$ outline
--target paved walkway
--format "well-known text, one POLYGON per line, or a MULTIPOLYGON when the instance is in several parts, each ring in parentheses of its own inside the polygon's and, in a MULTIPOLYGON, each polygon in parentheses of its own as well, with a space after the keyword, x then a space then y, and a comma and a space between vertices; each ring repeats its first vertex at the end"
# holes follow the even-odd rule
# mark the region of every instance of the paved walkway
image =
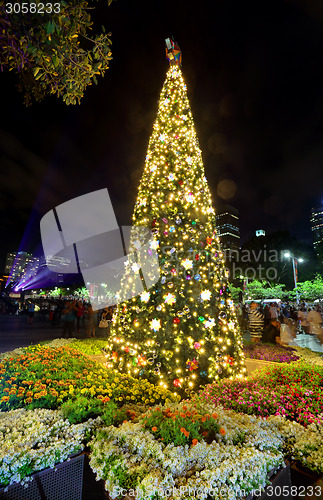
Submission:
MULTIPOLYGON (((32 325, 28 324, 26 315, 18 315, 0 314, 0 353, 10 351, 16 348, 28 346, 32 344, 36 344, 42 341, 51 340, 63 337, 63 324, 52 326, 49 321, 44 322, 40 322, 36 314, 32 325)), ((78 333, 72 336, 82 338, 86 338, 86 331, 83 329, 78 333)))

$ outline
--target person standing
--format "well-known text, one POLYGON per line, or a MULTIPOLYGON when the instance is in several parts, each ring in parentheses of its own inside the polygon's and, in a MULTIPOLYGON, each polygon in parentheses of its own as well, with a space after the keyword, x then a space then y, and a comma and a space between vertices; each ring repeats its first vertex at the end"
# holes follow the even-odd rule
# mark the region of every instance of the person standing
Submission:
POLYGON ((32 302, 30 302, 28 306, 28 317, 27 324, 28 324, 32 325, 35 312, 35 304, 32 302))
POLYGON ((71 302, 67 302, 64 310, 63 311, 63 337, 67 338, 71 338, 73 335, 74 326, 76 309, 73 303, 71 302))
POLYGON ((259 342, 262 336, 263 329, 264 325, 264 315, 258 310, 258 306, 257 302, 252 302, 250 305, 250 309, 248 313, 249 323, 249 332, 251 337, 251 341, 254 342, 259 342))

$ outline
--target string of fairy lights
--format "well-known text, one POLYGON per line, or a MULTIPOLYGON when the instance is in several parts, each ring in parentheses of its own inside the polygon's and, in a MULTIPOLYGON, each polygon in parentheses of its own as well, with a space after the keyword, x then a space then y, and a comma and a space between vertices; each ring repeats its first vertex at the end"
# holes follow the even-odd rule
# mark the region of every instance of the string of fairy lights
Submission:
MULTIPOLYGON (((225 264, 216 233, 215 215, 191 112, 187 95, 187 90, 179 66, 173 64, 169 69, 160 97, 157 116, 149 143, 144 170, 133 215, 133 225, 148 227, 154 236, 149 248, 158 252, 160 277, 156 285, 147 289, 144 280, 142 293, 119 305, 114 316, 111 334, 106 350, 108 359, 107 366, 133 376, 146 378, 176 393, 187 393, 201 385, 223 377, 244 376, 245 370, 242 342, 232 300, 227 296, 225 264)), ((121 287, 130 297, 133 286, 133 272, 139 271, 138 254, 130 252, 121 287)))

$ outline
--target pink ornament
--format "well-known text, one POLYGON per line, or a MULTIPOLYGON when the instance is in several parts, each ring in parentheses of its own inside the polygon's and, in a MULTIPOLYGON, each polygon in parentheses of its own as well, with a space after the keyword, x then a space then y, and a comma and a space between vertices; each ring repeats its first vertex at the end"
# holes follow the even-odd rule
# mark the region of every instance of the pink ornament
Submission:
POLYGON ((194 348, 196 349, 200 349, 201 345, 199 342, 195 342, 194 344, 194 348))

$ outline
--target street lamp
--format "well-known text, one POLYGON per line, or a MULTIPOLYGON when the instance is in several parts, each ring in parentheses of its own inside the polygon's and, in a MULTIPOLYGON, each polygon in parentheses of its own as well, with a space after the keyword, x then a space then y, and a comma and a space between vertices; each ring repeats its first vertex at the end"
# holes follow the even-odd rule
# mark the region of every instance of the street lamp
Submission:
POLYGON ((294 284, 296 292, 296 299, 297 305, 299 302, 299 298, 297 289, 298 273, 297 265, 299 261, 300 263, 304 261, 302 258, 298 258, 294 256, 289 252, 284 253, 284 257, 293 259, 292 260, 293 270, 294 284))

